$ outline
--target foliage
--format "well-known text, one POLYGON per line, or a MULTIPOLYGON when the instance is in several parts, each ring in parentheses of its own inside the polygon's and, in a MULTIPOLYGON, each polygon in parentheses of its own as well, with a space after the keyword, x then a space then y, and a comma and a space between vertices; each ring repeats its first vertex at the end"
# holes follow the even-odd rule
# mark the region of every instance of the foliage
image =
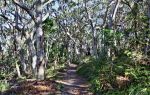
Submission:
POLYGON ((132 58, 131 58, 127 56, 131 54, 124 52, 126 53, 120 54, 112 63, 110 60, 110 62, 105 58, 101 58, 101 56, 98 60, 96 59, 92 59, 86 63, 81 65, 78 69, 78 73, 88 79, 92 85, 91 87, 93 92, 97 93, 101 93, 104 95, 121 95, 119 94, 128 95, 148 95, 150 90, 148 87, 150 82, 149 71, 150 68, 144 65, 136 63, 136 66, 132 58), (126 80, 118 80, 117 77, 124 79, 126 80))
POLYGON ((1 81, 3 80, 0 80, 0 93, 6 91, 9 87, 9 83, 5 80, 1 81))
POLYGON ((43 23, 43 30, 44 30, 46 34, 54 33, 56 30, 56 26, 53 25, 55 25, 53 20, 51 19, 46 19, 43 23))
POLYGON ((103 30, 105 37, 104 41, 105 43, 105 44, 109 46, 109 45, 113 45, 114 43, 114 39, 119 40, 123 37, 123 33, 119 31, 111 30, 113 29, 106 29, 108 28, 104 29, 103 30))
POLYGON ((8 56, 2 60, 0 62, 0 68, 1 66, 0 73, 0 80, 9 79, 10 79, 15 75, 16 75, 15 71, 14 67, 15 69, 15 63, 13 63, 17 60, 16 59, 10 56, 8 56), (8 59, 7 58, 7 57, 11 57, 8 59), (7 64, 7 65, 6 66, 6 64, 7 64))
POLYGON ((57 63, 57 65, 55 65, 51 63, 47 66, 47 68, 45 74, 46 74, 46 78, 51 78, 55 77, 54 78, 58 76, 56 76, 58 72, 60 69, 64 69, 65 65, 64 67, 64 64, 57 63))
MULTIPOLYGON (((145 95, 149 94, 150 76, 149 66, 150 62, 150 10, 149 6, 150 6, 149 0, 52 0, 30 0, 24 0, 20 1, 14 0, 1 0, 0 3, 1 8, 0 17, 0 60, 0 80, 9 80, 18 79, 17 75, 18 76, 22 76, 26 78, 34 78, 31 76, 41 76, 40 73, 43 71, 41 79, 44 79, 44 73, 47 79, 57 75, 58 71, 66 66, 66 63, 73 63, 79 65, 78 73, 86 78, 92 85, 91 90, 97 94, 110 95, 121 95, 119 94, 128 95, 145 95)), ((4 91, 9 87, 8 83, 2 81, 0 84, 0 90, 4 91)), ((60 84, 57 88, 63 88, 60 84)))

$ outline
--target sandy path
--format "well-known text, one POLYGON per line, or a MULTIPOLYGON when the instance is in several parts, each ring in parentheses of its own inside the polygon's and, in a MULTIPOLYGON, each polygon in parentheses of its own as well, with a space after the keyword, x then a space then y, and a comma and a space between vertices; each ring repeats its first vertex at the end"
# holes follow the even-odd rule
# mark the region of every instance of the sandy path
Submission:
POLYGON ((59 74, 61 78, 61 79, 56 81, 56 82, 61 84, 62 86, 62 87, 61 91, 56 94, 59 95, 94 95, 90 92, 89 91, 89 85, 85 79, 76 74, 76 68, 77 66, 73 64, 70 64, 66 72, 60 72, 60 74, 59 74))

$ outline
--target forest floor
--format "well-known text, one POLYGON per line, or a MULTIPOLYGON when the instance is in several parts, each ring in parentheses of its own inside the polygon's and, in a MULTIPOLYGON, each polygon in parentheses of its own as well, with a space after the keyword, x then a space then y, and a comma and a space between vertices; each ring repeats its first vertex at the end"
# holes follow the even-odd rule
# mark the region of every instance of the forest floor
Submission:
POLYGON ((56 77, 58 78, 54 79, 47 79, 40 81, 39 81, 32 79, 23 80, 18 82, 19 81, 15 81, 11 82, 12 84, 12 85, 9 90, 8 90, 4 92, 0 92, 0 95, 93 95, 89 90, 90 86, 86 80, 86 79, 83 78, 76 74, 77 65, 71 64, 65 69, 59 71, 56 77))
POLYGON ((89 90, 90 85, 88 83, 85 79, 76 74, 77 65, 73 64, 70 64, 66 70, 67 71, 60 71, 58 75, 58 78, 61 78, 55 81, 61 85, 60 88, 61 89, 59 93, 58 91, 58 94, 55 95, 93 95, 89 90))

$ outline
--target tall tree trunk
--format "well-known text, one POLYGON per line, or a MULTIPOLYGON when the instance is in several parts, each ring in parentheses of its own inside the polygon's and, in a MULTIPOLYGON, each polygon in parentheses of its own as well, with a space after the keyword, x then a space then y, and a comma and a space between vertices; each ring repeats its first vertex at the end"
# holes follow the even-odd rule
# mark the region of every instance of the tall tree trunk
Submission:
POLYGON ((42 7, 41 9, 42 5, 42 2, 43 4, 45 0, 38 0, 38 2, 36 8, 36 15, 35 26, 36 40, 36 47, 37 61, 36 66, 37 64, 37 79, 42 80, 44 79, 45 69, 45 63, 44 59, 45 61, 44 56, 44 35, 42 27, 42 7))
POLYGON ((67 61, 68 64, 69 66, 72 60, 72 54, 71 56, 72 52, 71 53, 72 47, 71 49, 72 46, 70 38, 68 41, 68 49, 67 47, 68 51, 67 49, 68 53, 68 61, 67 59, 68 63, 67 61))
POLYGON ((89 12, 88 11, 87 4, 86 0, 84 1, 85 7, 85 9, 87 16, 88 19, 91 27, 92 33, 92 54, 96 59, 97 57, 97 44, 96 31, 94 26, 93 23, 92 19, 89 12))

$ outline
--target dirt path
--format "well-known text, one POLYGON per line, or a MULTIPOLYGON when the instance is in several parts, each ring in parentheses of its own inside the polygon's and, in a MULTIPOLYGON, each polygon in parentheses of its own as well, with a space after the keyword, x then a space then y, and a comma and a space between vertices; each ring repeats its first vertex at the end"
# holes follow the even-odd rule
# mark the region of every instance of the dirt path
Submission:
POLYGON ((4 92, 0 92, 0 95, 13 95, 11 94, 18 95, 93 95, 89 90, 90 85, 89 85, 85 79, 76 74, 76 72, 77 66, 73 64, 70 64, 68 68, 64 71, 64 70, 59 72, 59 74, 57 75, 59 79, 55 81, 53 80, 48 80, 50 79, 39 81, 35 80, 31 79, 32 80, 21 81, 17 83, 15 82, 9 89, 4 92))
POLYGON ((61 79, 56 81, 56 82, 61 84, 62 86, 61 91, 56 94, 59 95, 94 95, 90 92, 89 91, 89 85, 85 79, 76 74, 76 68, 77 66, 73 64, 70 64, 68 68, 65 72, 60 72, 59 77, 61 77, 61 79))

